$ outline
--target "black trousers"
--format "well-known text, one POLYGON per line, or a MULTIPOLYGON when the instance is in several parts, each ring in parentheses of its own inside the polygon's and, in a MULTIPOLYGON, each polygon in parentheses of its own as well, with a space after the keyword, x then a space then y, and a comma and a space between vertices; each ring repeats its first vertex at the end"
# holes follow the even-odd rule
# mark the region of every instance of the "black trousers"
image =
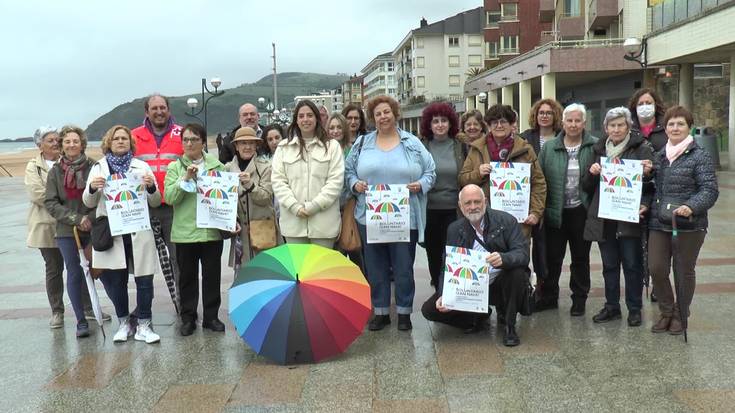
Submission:
POLYGON ((586 301, 590 288, 590 257, 591 242, 584 240, 583 235, 587 212, 584 206, 565 209, 563 211, 561 228, 552 228, 546 225, 546 240, 547 278, 540 284, 540 293, 538 298, 544 301, 556 301, 559 297, 559 281, 567 245, 569 244, 571 259, 570 271, 571 273, 569 286, 572 292, 572 301, 586 301))
POLYGON ((532 227, 532 253, 531 257, 532 259, 533 269, 536 274, 537 278, 541 280, 546 279, 547 273, 545 231, 545 226, 542 224, 538 224, 532 227))
POLYGON ((220 287, 221 279, 221 257, 223 249, 223 240, 193 243, 176 243, 176 254, 179 271, 179 289, 181 305, 180 309, 181 321, 196 321, 199 296, 199 288, 198 271, 200 262, 202 269, 202 296, 203 320, 208 321, 218 318, 218 313, 221 303, 220 287))
MULTIPOLYGON (((519 267, 503 271, 490 287, 489 303, 496 306, 498 314, 504 314, 507 325, 515 326, 516 316, 521 304, 525 285, 529 275, 526 268, 519 267)), ((422 315, 428 320, 442 323, 461 328, 470 328, 478 321, 482 321, 488 319, 488 314, 457 311, 450 311, 445 313, 439 312, 436 308, 436 302, 440 295, 436 291, 422 306, 422 315)))
POLYGON ((437 287, 437 284, 443 270, 443 263, 447 238, 447 230, 449 225, 453 222, 457 220, 457 209, 427 209, 426 226, 424 234, 424 246, 426 250, 428 265, 431 281, 431 286, 437 287))

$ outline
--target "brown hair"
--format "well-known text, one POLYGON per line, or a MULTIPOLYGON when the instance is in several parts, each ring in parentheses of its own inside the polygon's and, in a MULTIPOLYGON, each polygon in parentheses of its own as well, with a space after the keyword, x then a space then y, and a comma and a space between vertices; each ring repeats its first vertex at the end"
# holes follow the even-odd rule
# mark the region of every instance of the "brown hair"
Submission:
POLYGON ((368 119, 371 123, 375 124, 374 112, 376 107, 380 104, 385 103, 389 105, 394 116, 397 121, 400 117, 400 106, 397 101, 393 98, 387 95, 378 95, 368 101, 366 110, 368 119))
POLYGON ((540 128, 538 124, 538 113, 541 106, 545 104, 551 107, 553 114, 553 130, 559 132, 562 128, 562 115, 563 109, 560 103, 554 99, 546 98, 538 101, 533 105, 529 114, 529 124, 531 129, 536 130, 540 128))
POLYGON ((655 117, 659 118, 665 114, 666 110, 665 106, 663 105, 663 101, 659 94, 654 89, 650 88, 641 88, 634 93, 630 100, 628 104, 628 108, 632 116, 634 124, 638 125, 638 119, 637 110, 638 102, 641 96, 645 94, 649 94, 653 99, 655 103, 655 117))
MULTIPOLYGON (((81 153, 84 153, 86 149, 88 141, 84 130, 77 126, 73 125, 64 125, 59 132, 59 145, 61 146, 63 139, 67 134, 72 133, 76 133, 80 138, 82 149, 81 153)), ((63 154, 63 147, 62 152, 63 154)))
POLYGON ((693 124, 693 115, 689 110, 682 106, 673 106, 666 111, 664 115, 663 122, 663 126, 665 127, 670 119, 678 117, 683 117, 687 123, 687 127, 691 128, 693 124))
POLYGON ((298 102, 295 107, 292 117, 292 121, 287 131, 288 137, 283 137, 290 141, 290 140, 295 138, 298 139, 300 156, 304 159, 304 153, 305 142, 297 122, 299 110, 306 106, 312 111, 315 118, 315 128, 314 135, 324 146, 325 153, 328 152, 328 138, 326 130, 326 125, 322 125, 319 108, 310 100, 306 99, 298 102))
POLYGON ((473 109, 466 112, 462 116, 460 122, 460 130, 465 133, 465 124, 470 118, 474 118, 482 127, 482 133, 487 135, 488 129, 487 125, 484 120, 483 114, 478 110, 473 109))
POLYGON ((124 130, 127 134, 130 141, 130 149, 134 154, 136 150, 135 141, 132 136, 131 130, 127 127, 122 125, 115 125, 108 130, 103 137, 100 145, 103 155, 111 151, 112 139, 115 133, 119 130, 124 130))

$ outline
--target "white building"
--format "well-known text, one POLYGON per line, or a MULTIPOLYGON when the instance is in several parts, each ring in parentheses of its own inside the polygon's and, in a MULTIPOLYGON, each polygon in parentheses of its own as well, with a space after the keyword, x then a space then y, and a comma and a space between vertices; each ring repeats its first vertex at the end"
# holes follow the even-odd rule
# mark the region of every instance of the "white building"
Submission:
POLYGON ((312 95, 307 95, 295 96, 294 101, 294 106, 303 100, 310 100, 316 104, 318 108, 323 105, 327 107, 330 113, 342 111, 342 98, 341 94, 334 90, 329 91, 322 91, 312 95))
POLYGON ((365 85, 364 96, 366 100, 379 95, 389 95, 395 98, 396 93, 395 64, 391 51, 377 56, 360 71, 364 74, 364 83, 365 85))
POLYGON ((483 27, 485 15, 483 7, 479 7, 428 25, 426 20, 422 19, 419 28, 410 31, 392 52, 396 70, 396 96, 401 104, 419 103, 436 99, 447 99, 453 101, 463 101, 463 86, 468 76, 467 72, 472 68, 482 69, 484 64, 484 52, 483 27))

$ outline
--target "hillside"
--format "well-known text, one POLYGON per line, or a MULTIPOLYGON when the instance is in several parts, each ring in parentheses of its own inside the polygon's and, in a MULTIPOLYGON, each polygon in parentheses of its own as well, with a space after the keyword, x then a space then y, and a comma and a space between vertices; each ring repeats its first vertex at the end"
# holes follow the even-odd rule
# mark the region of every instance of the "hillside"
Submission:
MULTIPOLYGON (((213 134, 230 129, 237 123, 237 113, 239 106, 246 102, 257 103, 257 99, 262 96, 267 98, 272 96, 272 76, 268 75, 252 84, 243 84, 235 88, 225 89, 226 93, 222 96, 211 100, 208 106, 208 133, 213 134)), ((324 89, 334 89, 347 80, 347 76, 339 75, 329 75, 310 73, 287 72, 278 74, 278 97, 280 107, 293 102, 294 96, 309 94, 324 89)), ((131 127, 140 125, 144 116, 144 96, 129 102, 123 103, 101 116, 90 124, 86 131, 90 139, 99 139, 112 125, 121 124, 131 127)), ((195 119, 185 115, 188 110, 186 100, 190 97, 201 98, 200 93, 182 96, 170 97, 170 104, 172 113, 179 124, 184 124, 195 119)))

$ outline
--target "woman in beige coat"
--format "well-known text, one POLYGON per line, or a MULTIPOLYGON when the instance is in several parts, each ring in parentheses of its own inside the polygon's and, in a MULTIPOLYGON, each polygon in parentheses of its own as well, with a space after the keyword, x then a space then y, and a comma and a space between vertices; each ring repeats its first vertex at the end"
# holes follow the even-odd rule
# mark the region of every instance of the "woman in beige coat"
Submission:
MULTIPOLYGON (((159 260, 152 230, 149 229, 128 234, 113 236, 113 247, 105 251, 93 250, 93 267, 104 270, 101 280, 109 297, 114 305, 119 322, 119 328, 113 339, 114 342, 124 342, 134 333, 135 340, 151 343, 158 342, 161 338, 151 329, 151 307, 153 296, 153 273, 158 272, 159 260), (137 329, 133 329, 129 321, 128 295, 127 288, 129 273, 135 274, 138 321, 137 329)), ((158 207, 161 202, 161 193, 157 187, 152 171, 147 163, 134 158, 135 144, 129 129, 125 126, 115 125, 103 137, 101 146, 104 157, 92 166, 83 195, 84 204, 91 208, 96 207, 96 217, 107 216, 106 200, 103 194, 106 181, 110 175, 117 173, 142 176, 148 207, 158 207)))
POLYGON ((328 138, 320 119, 318 107, 309 100, 303 100, 296 105, 291 125, 288 132, 289 139, 281 141, 272 161, 272 187, 280 205, 280 228, 288 243, 312 243, 331 248, 340 230, 339 197, 343 186, 344 170, 344 161, 341 148, 338 142, 328 138))
POLYGON ((236 251, 236 242, 233 238, 230 245, 229 266, 244 265, 262 250, 253 246, 249 237, 249 228, 251 220, 269 220, 273 223, 274 231, 274 238, 277 242, 281 237, 275 224, 275 213, 272 200, 273 194, 271 183, 271 169, 270 160, 257 156, 257 149, 263 140, 257 137, 256 133, 251 127, 241 127, 236 133, 232 141, 236 153, 232 161, 225 165, 225 171, 238 173, 240 177, 239 198, 237 219, 240 229, 241 252, 236 251))

